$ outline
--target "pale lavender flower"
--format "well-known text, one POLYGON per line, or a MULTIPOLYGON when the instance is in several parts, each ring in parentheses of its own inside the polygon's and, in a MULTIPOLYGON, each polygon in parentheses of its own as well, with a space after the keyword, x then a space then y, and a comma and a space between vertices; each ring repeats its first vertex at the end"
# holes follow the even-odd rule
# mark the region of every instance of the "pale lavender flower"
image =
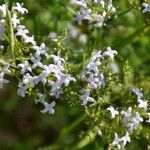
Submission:
POLYGON ((43 68, 43 64, 41 62, 41 57, 40 56, 36 58, 35 57, 31 57, 31 60, 33 64, 31 68, 34 69, 37 67, 43 68))
POLYGON ((31 73, 32 70, 28 61, 23 62, 25 63, 18 64, 18 67, 22 68, 21 69, 21 74, 23 74, 28 71, 30 71, 31 73))
POLYGON ((14 34, 17 36, 21 36, 23 39, 26 38, 26 37, 29 32, 25 27, 26 26, 20 25, 18 25, 17 28, 17 32, 14 34))
POLYGON ((139 99, 143 98, 143 94, 140 89, 136 88, 134 88, 133 87, 132 92, 136 94, 137 98, 138 99, 139 99))
POLYGON ((131 118, 130 117, 129 127, 129 131, 137 130, 137 129, 139 126, 140 122, 143 122, 143 118, 139 116, 141 115, 137 112, 136 112, 135 116, 131 118))
POLYGON ((84 16, 81 14, 82 13, 78 11, 75 18, 75 22, 76 20, 80 26, 81 25, 83 20, 84 20, 84 16))
POLYGON ((34 48, 36 50, 35 55, 35 57, 39 57, 41 55, 46 55, 46 54, 48 50, 48 49, 49 48, 45 47, 45 43, 43 43, 39 46, 33 46, 33 50, 34 48))
POLYGON ((90 96, 90 90, 81 89, 83 90, 80 91, 83 95, 78 98, 82 101, 84 102, 82 104, 83 106, 87 105, 88 102, 93 103, 95 103, 95 100, 91 97, 90 96))
POLYGON ((20 96, 25 97, 26 90, 29 88, 25 85, 24 84, 23 82, 19 82, 19 86, 18 84, 19 88, 17 91, 17 94, 20 96))
POLYGON ((28 73, 24 75, 23 78, 23 83, 28 86, 31 87, 33 87, 38 84, 40 80, 38 76, 33 76, 33 77, 28 73))
POLYGON ((49 104, 47 102, 43 101, 40 102, 44 105, 45 108, 40 112, 44 113, 48 112, 50 114, 54 114, 55 112, 54 108, 56 104, 56 102, 54 101, 49 104))
POLYGON ((50 58, 52 58, 54 62, 55 65, 62 66, 62 64, 66 63, 64 62, 66 61, 62 58, 58 56, 54 55, 50 55, 50 58))
POLYGON ((126 110, 128 111, 121 111, 121 115, 123 115, 122 122, 123 125, 127 127, 129 127, 128 121, 129 123, 130 121, 130 120, 132 117, 132 107, 130 107, 126 110))
POLYGON ((0 40, 2 40, 2 42, 5 38, 3 34, 4 34, 5 30, 5 28, 3 26, 4 21, 2 19, 0 22, 0 40))

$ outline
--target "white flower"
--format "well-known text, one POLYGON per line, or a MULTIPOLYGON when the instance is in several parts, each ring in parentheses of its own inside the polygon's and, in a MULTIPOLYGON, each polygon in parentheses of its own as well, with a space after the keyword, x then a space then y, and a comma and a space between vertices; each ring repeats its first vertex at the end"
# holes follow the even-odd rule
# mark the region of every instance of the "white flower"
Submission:
POLYGON ((68 26, 69 32, 71 38, 76 39, 78 36, 80 32, 80 30, 76 27, 72 25, 69 24, 68 26))
POLYGON ((48 48, 46 46, 45 48, 45 43, 43 43, 39 46, 32 46, 34 47, 32 48, 36 50, 35 57, 39 57, 41 55, 45 55, 47 52, 48 48))
POLYGON ((26 85, 30 87, 30 86, 33 87, 38 84, 40 80, 39 77, 35 76, 33 77, 28 73, 24 75, 23 78, 23 83, 26 85))
POLYGON ((82 79, 82 80, 88 82, 88 84, 91 88, 96 89, 98 87, 104 86, 103 87, 105 86, 105 82, 104 75, 100 73, 94 74, 93 74, 90 72, 85 75, 87 76, 83 76, 82 79))
POLYGON ((100 137, 101 136, 103 135, 101 130, 98 129, 97 133, 100 137))
POLYGON ((81 34, 79 37, 79 42, 83 44, 86 44, 88 39, 88 38, 87 34, 81 34))
POLYGON ((12 7, 15 9, 13 10, 17 10, 20 14, 21 12, 21 14, 28 13, 28 10, 27 9, 22 7, 23 5, 23 3, 21 3, 21 4, 17 2, 16 5, 16 7, 12 7))
POLYGON ((93 26, 97 27, 101 27, 103 24, 106 16, 106 12, 104 11, 101 16, 101 14, 95 14, 97 13, 93 14, 93 17, 96 22, 97 23, 93 26))
POLYGON ((148 117, 149 117, 148 120, 145 121, 148 123, 150 123, 150 113, 147 113, 148 117))
POLYGON ((47 67, 47 65, 43 65, 43 69, 44 69, 43 73, 47 76, 48 74, 53 73, 55 74, 56 78, 60 79, 62 77, 59 77, 63 74, 62 73, 59 66, 52 64, 48 65, 47 67))
POLYGON ((3 45, 0 45, 0 50, 1 50, 5 47, 3 45))
POLYGON ((111 119, 114 119, 116 115, 119 115, 119 113, 116 108, 115 110, 113 106, 110 106, 106 109, 110 111, 111 115, 111 119))
POLYGON ((115 137, 113 143, 112 144, 113 146, 117 146, 119 150, 120 148, 121 150, 121 148, 126 146, 127 142, 131 142, 130 141, 129 133, 127 131, 125 135, 126 136, 124 136, 121 138, 119 138, 117 133, 115 133, 115 137))
POLYGON ((50 55, 50 58, 52 58, 54 62, 54 64, 59 65, 57 66, 62 66, 63 63, 65 63, 65 60, 62 58, 58 56, 54 55, 50 55))
POLYGON ((123 142, 123 146, 125 146, 127 143, 128 142, 132 141, 131 140, 129 136, 129 134, 130 133, 126 132, 125 136, 122 137, 121 140, 123 142))
POLYGON ((139 99, 143 98, 143 94, 140 89, 136 88, 134 88, 133 87, 132 92, 136 94, 137 98, 138 99, 139 99))
POLYGON ((22 83, 24 82, 19 82, 19 86, 18 84, 19 88, 17 91, 17 94, 23 97, 25 97, 26 90, 29 88, 22 83))
POLYGON ((115 50, 112 50, 111 47, 107 47, 107 51, 104 51, 103 54, 104 58, 106 56, 108 56, 112 59, 114 59, 114 56, 119 53, 115 50))
POLYGON ((59 67, 60 66, 53 65, 55 64, 49 64, 51 65, 46 66, 48 65, 43 65, 42 69, 43 67, 44 70, 40 73, 39 77, 40 81, 43 81, 41 82, 46 83, 47 79, 46 80, 47 76, 51 73, 55 73, 54 74, 57 79, 61 79, 62 72, 61 71, 59 67))
POLYGON ((91 23, 94 23, 94 26, 97 27, 101 27, 104 23, 106 16, 109 18, 111 17, 105 10, 106 8, 108 11, 109 12, 115 12, 116 10, 116 9, 113 5, 111 0, 107 1, 109 2, 107 3, 103 0, 93 0, 95 1, 88 0, 84 1, 86 0, 79 0, 81 1, 76 0, 72 0, 72 3, 78 5, 80 7, 79 11, 77 11, 75 20, 77 21, 79 25, 81 25, 83 20, 88 20, 90 24, 91 23), (97 13, 92 10, 90 6, 91 4, 92 3, 99 3, 104 10, 104 11, 100 13, 97 13), (107 5, 107 8, 106 7, 107 5))
POLYGON ((105 4, 104 0, 94 0, 94 3, 100 3, 104 9, 105 4))
POLYGON ((76 80, 73 76, 72 78, 70 74, 64 74, 64 77, 63 75, 61 79, 65 86, 68 86, 71 80, 72 81, 76 81, 76 80))
POLYGON ((143 122, 143 118, 139 116, 141 115, 137 112, 136 111, 136 116, 135 117, 138 122, 143 122))
POLYGON ((31 43, 34 47, 36 44, 36 43, 34 39, 34 36, 30 37, 26 35, 24 35, 24 43, 28 43, 26 44, 31 43))
POLYGON ((112 143, 113 146, 117 146, 119 150, 121 147, 121 142, 120 144, 121 140, 122 139, 118 138, 118 134, 116 133, 115 132, 115 137, 113 142, 112 143))
POLYGON ((79 0, 81 1, 77 0, 71 0, 72 5, 73 4, 76 4, 77 6, 81 6, 85 8, 87 7, 87 4, 88 0, 79 0))
POLYGON ((48 112, 50 114, 54 114, 55 112, 54 108, 56 104, 56 102, 54 101, 49 104, 47 102, 43 101, 40 102, 44 105, 45 108, 40 112, 44 113, 48 112))
POLYGON ((53 31, 49 32, 48 38, 52 39, 56 39, 57 37, 57 33, 53 31))
POLYGON ((3 88, 3 84, 8 83, 9 83, 9 81, 5 79, 4 78, 5 73, 4 72, 0 72, 0 88, 3 88))
POLYGON ((98 67, 101 63, 99 61, 95 62, 91 61, 87 64, 86 69, 89 71, 93 71, 94 73, 98 73, 99 71, 98 67))
POLYGON ((143 13, 145 13, 149 12, 150 14, 150 4, 146 3, 141 4, 143 5, 144 9, 142 12, 143 13))
POLYGON ((89 20, 87 21, 91 22, 93 21, 93 17, 92 19, 91 14, 92 10, 90 9, 86 9, 82 7, 81 7, 80 11, 81 11, 83 18, 83 20, 89 20))
POLYGON ((23 74, 28 71, 30 71, 31 73, 32 70, 28 61, 25 61, 25 62, 18 65, 18 67, 21 67, 21 74, 23 74))
POLYGON ((84 106, 87 105, 88 102, 94 103, 95 101, 92 97, 88 96, 90 95, 90 90, 86 90, 82 89, 81 92, 83 95, 78 98, 82 101, 83 101, 82 105, 84 106))
POLYGON ((97 62, 98 61, 99 66, 101 63, 100 64, 100 59, 103 59, 102 51, 96 51, 90 59, 90 61, 97 62))
POLYGON ((0 5, 0 10, 2 13, 2 17, 6 17, 6 12, 7 6, 5 4, 1 4, 3 5, 0 5))
POLYGON ((139 99, 137 100, 139 104, 138 103, 138 108, 143 108, 145 112, 146 110, 147 112, 148 106, 148 101, 144 101, 141 99, 139 99))
POLYGON ((15 14, 13 14, 13 17, 11 19, 14 26, 15 29, 19 23, 20 25, 20 21, 21 20, 17 19, 17 15, 15 14))

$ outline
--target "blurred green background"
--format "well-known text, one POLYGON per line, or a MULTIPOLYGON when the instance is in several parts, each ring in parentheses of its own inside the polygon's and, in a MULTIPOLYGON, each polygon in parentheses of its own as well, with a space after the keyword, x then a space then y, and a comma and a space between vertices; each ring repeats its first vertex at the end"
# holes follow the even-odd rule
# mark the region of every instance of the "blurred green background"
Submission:
MULTIPOLYGON (((39 45, 43 41, 52 49, 51 35, 55 32, 60 36, 67 28, 67 36, 65 41, 65 45, 68 51, 67 52, 70 57, 70 61, 75 61, 78 56, 78 52, 88 52, 89 49, 103 49, 109 46, 118 51, 119 55, 119 61, 123 66, 127 59, 134 73, 133 83, 137 86, 143 88, 147 99, 149 98, 150 88, 150 18, 149 14, 141 14, 140 7, 134 5, 134 8, 130 3, 131 1, 118 0, 114 0, 114 4, 118 10, 125 10, 131 8, 131 11, 119 15, 107 21, 107 26, 102 29, 92 29, 92 32, 86 25, 78 26, 73 20, 73 14, 67 7, 72 7, 67 0, 19 0, 16 2, 23 2, 25 7, 29 10, 28 14, 24 16, 23 24, 25 24, 31 35, 35 35, 35 38, 39 45), (75 38, 71 37, 70 26, 75 26, 79 32, 78 34, 86 35, 87 39, 86 41, 78 40, 79 35, 75 38)), ((84 108, 78 103, 70 106, 71 96, 68 102, 60 101, 56 107, 56 112, 53 116, 46 114, 42 114, 40 111, 42 108, 34 103, 32 97, 21 98, 16 95, 17 88, 17 84, 15 79, 12 79, 10 83, 0 90, 0 150, 14 149, 27 150, 33 150, 41 147, 45 147, 49 145, 57 144, 61 147, 55 149, 72 149, 71 147, 80 140, 80 136, 87 128, 84 112, 84 108), (69 129, 71 131, 65 135, 65 129, 69 129)), ((145 140, 141 141, 134 140, 134 146, 129 149, 143 150, 148 148, 143 146, 143 142, 149 142, 145 140)), ((84 149, 100 149, 101 144, 99 137, 84 149)), ((17 0, 12 0, 8 2, 11 4, 17 0)), ((143 1, 138 1, 139 5, 143 1)), ((1 4, 4 2, 1 0, 1 4)), ((81 60, 77 60, 77 62, 81 60)))

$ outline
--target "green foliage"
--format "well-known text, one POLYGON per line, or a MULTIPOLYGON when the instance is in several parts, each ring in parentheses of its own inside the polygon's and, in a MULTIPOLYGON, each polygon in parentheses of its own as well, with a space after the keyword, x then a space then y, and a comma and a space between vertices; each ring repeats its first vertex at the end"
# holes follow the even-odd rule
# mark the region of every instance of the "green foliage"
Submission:
MULTIPOLYGON (((141 14, 142 7, 142 3, 150 1, 136 0, 121 1, 115 0, 114 3, 118 11, 109 14, 112 18, 106 20, 106 25, 101 28, 96 28, 88 24, 84 21, 82 25, 78 25, 73 19, 77 10, 69 2, 69 0, 23 0, 18 2, 23 2, 29 11, 25 19, 22 20, 32 34, 34 34, 38 45, 43 41, 47 44, 49 54, 59 54, 66 60, 65 71, 76 78, 76 83, 70 83, 68 87, 63 87, 64 94, 60 97, 54 116, 50 116, 39 112, 41 105, 35 106, 34 101, 36 97, 35 89, 31 87, 26 98, 19 98, 15 92, 17 89, 17 82, 21 79, 19 72, 14 66, 29 59, 29 54, 33 51, 30 46, 26 46, 21 39, 15 38, 11 20, 11 12, 7 10, 7 22, 6 27, 8 32, 5 33, 6 43, 1 43, 8 46, 0 51, 0 64, 9 62, 14 71, 12 74, 13 78, 10 83, 6 88, 0 90, 0 100, 1 109, 0 118, 2 118, 2 122, 0 126, 0 149, 23 149, 56 150, 62 149, 69 150, 83 149, 88 150, 92 149, 96 150, 107 149, 113 149, 109 143, 114 139, 114 131, 118 131, 119 134, 123 136, 125 127, 121 127, 121 119, 118 115, 114 120, 110 120, 110 114, 107 109, 111 105, 118 108, 119 111, 125 110, 132 105, 135 110, 137 109, 135 105, 135 98, 131 92, 133 86, 142 88, 147 100, 150 98, 150 70, 149 72, 150 64, 149 46, 150 44, 150 21, 149 14, 141 14), (105 87, 93 91, 91 95, 96 101, 96 103, 88 106, 80 106, 81 102, 79 98, 79 90, 83 88, 89 88, 84 81, 80 81, 80 73, 82 69, 88 62, 94 51, 106 49, 108 45, 117 50, 119 55, 115 58, 119 68, 119 73, 112 73, 108 65, 112 60, 106 59, 102 64, 101 70, 107 78, 105 87), (68 28, 69 24, 76 26, 79 32, 87 35, 87 42, 81 42, 78 35, 76 39, 70 38, 70 32, 68 28), (51 31, 57 32, 57 38, 52 39, 48 36, 51 31), (96 135, 99 129, 103 131, 103 136, 96 135)), ((145 150, 149 148, 150 142, 150 127, 144 122, 133 135, 133 141, 127 145, 126 149, 134 149, 145 150)), ((88 6, 95 12, 101 12, 102 8, 95 4, 88 6)), ((43 87, 39 85, 37 91, 43 90, 48 93, 49 87, 43 87)), ((5 2, 13 6, 16 0, 5 2)), ((50 64, 51 60, 43 60, 43 62, 50 64)), ((143 111, 141 111, 142 117, 147 119, 143 111)), ((54 79, 54 76, 48 76, 49 79, 54 79)), ((55 98, 52 97, 47 99, 50 101, 55 98)), ((40 69, 33 73, 40 73, 40 69)))

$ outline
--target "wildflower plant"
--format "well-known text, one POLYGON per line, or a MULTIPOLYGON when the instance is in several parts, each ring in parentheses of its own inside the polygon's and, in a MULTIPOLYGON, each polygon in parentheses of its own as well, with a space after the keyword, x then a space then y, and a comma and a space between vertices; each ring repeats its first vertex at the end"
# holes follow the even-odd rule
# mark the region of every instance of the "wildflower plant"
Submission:
MULTIPOLYGON (((150 123, 150 118, 149 97, 144 96, 144 91, 133 83, 134 69, 129 63, 129 60, 124 61, 121 57, 120 51, 112 47, 106 43, 103 45, 98 43, 101 38, 100 35, 105 35, 105 31, 111 22, 113 20, 117 19, 119 14, 124 14, 134 8, 134 1, 129 1, 131 8, 121 11, 113 1, 109 0, 71 0, 67 7, 65 6, 71 13, 70 23, 75 25, 69 25, 69 30, 65 31, 60 36, 54 32, 49 35, 51 39, 48 44, 42 41, 36 41, 36 37, 30 33, 26 26, 23 23, 25 15, 30 12, 25 8, 23 3, 14 3, 11 8, 6 4, 1 4, 0 7, 0 89, 11 83, 12 77, 17 81, 18 89, 16 92, 19 97, 31 97, 36 104, 41 106, 41 112, 51 115, 57 114, 56 108, 61 103, 65 105, 67 103, 73 107, 80 107, 77 109, 83 109, 83 116, 80 117, 78 122, 86 120, 86 131, 81 133, 81 137, 77 144, 70 147, 73 149, 80 149, 85 147, 96 140, 102 148, 111 149, 125 149, 128 144, 132 142, 132 139, 138 138, 143 133, 145 129, 150 123), (86 50, 83 50, 84 46, 77 52, 69 52, 68 46, 69 42, 69 31, 73 37, 78 38, 80 35, 80 40, 87 46, 86 50), (82 29, 86 25, 87 34, 85 34, 82 29)), ((135 11, 140 11, 141 15, 148 14, 150 13, 150 4, 147 0, 142 3, 135 4, 142 9, 135 11)), ((62 139, 71 129, 62 130, 62 133, 55 144, 49 147, 53 149, 58 146, 59 147, 62 139)), ((149 142, 150 134, 148 133, 143 135, 149 142)), ((146 23, 146 27, 150 24, 146 23)))

